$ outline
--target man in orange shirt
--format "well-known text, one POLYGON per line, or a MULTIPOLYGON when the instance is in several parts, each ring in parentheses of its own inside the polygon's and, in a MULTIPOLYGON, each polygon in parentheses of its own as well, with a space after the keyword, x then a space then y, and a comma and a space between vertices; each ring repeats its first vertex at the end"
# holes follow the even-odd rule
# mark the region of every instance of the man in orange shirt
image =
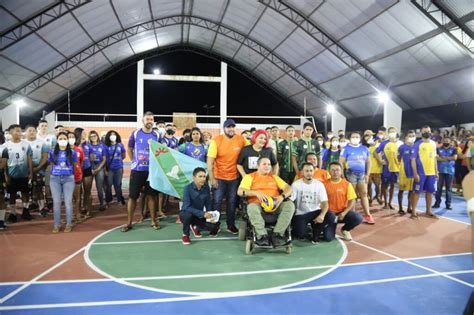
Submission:
MULTIPOLYGON (((328 180, 329 176, 328 172, 324 169, 318 167, 318 158, 316 154, 311 152, 306 154, 306 163, 311 163, 314 167, 313 179, 315 179, 323 183, 328 180)), ((296 179, 300 179, 304 177, 303 171, 301 170, 298 175, 296 179)))
POLYGON ((260 157, 257 162, 257 171, 247 175, 243 178, 238 190, 239 196, 248 197, 248 201, 247 212, 251 223, 255 230, 257 240, 256 244, 260 246, 281 246, 286 244, 284 234, 290 223, 296 208, 291 200, 285 201, 292 195, 292 188, 278 176, 271 173, 272 168, 270 159, 266 157, 260 157), (278 214, 278 220, 273 230, 273 234, 270 241, 265 225, 265 222, 262 213, 261 203, 266 201, 269 198, 276 198, 276 203, 273 212, 278 214))
POLYGON ((246 142, 243 136, 235 134, 235 121, 232 119, 227 119, 224 123, 224 134, 220 135, 211 141, 207 155, 207 163, 210 182, 211 186, 214 190, 213 209, 221 212, 222 208, 222 202, 225 195, 227 202, 226 208, 227 218, 226 216, 227 231, 233 234, 237 234, 238 230, 235 225, 235 214, 237 190, 240 182, 240 177, 237 168, 237 162, 241 149, 245 146, 246 142))
POLYGON ((336 214, 338 219, 336 223, 331 223, 328 227, 328 234, 331 229, 331 234, 335 235, 337 223, 342 223, 344 223, 341 232, 345 240, 350 241, 352 238, 350 231, 357 226, 362 223, 363 219, 361 215, 353 210, 354 205, 357 197, 354 189, 351 183, 342 178, 342 165, 338 162, 331 162, 329 171, 331 178, 325 182, 325 186, 328 198, 329 210, 336 214))

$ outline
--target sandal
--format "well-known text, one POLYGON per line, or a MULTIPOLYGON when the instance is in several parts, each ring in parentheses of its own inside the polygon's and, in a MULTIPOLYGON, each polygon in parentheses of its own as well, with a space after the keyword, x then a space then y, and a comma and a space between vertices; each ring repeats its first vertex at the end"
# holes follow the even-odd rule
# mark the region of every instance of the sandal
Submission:
POLYGON ((440 218, 439 217, 433 213, 426 213, 425 215, 429 218, 436 219, 440 218))
POLYGON ((121 228, 121 232, 127 232, 133 228, 132 225, 125 225, 125 226, 121 228))
POLYGON ((419 218, 417 214, 412 213, 410 217, 410 219, 419 220, 419 218))

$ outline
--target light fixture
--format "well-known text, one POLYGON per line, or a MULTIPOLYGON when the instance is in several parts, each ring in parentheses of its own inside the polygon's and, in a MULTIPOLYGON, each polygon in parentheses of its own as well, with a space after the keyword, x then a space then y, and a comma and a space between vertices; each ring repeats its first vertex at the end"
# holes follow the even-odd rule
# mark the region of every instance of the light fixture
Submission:
POLYGON ((333 113, 335 111, 335 107, 333 103, 331 103, 327 105, 327 112, 329 113, 333 113))
POLYGON ((26 104, 24 100, 23 99, 19 99, 15 101, 14 100, 14 104, 19 107, 21 108, 25 106, 26 106, 26 104))
POLYGON ((378 92, 378 94, 377 98, 378 98, 380 102, 385 103, 389 101, 390 99, 390 97, 388 93, 386 92, 378 92))
POLYGON ((156 68, 153 70, 153 74, 158 75, 161 73, 160 69, 156 68))

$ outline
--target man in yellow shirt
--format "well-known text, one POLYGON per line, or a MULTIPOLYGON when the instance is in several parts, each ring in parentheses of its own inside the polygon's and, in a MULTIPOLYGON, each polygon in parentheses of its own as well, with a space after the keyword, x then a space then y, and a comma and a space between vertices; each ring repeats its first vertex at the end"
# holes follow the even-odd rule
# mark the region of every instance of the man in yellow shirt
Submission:
POLYGON ((290 223, 295 211, 295 207, 292 201, 285 201, 292 195, 292 188, 279 177, 271 173, 272 168, 270 160, 266 157, 260 157, 257 162, 257 171, 247 175, 243 178, 238 190, 238 195, 242 197, 247 197, 248 201, 247 211, 250 222, 255 229, 256 237, 256 245, 268 247, 269 246, 281 246, 286 244, 284 234, 290 223), (273 212, 278 215, 278 220, 273 230, 273 234, 270 241, 265 225, 265 222, 262 215, 262 210, 261 203, 267 201, 268 198, 276 198, 276 204, 273 212))

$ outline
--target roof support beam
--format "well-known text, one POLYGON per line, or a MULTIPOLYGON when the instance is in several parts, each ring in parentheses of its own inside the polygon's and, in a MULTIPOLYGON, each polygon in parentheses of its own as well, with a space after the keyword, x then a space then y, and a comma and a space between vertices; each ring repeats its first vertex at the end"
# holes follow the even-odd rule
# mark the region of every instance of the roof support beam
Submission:
POLYGON ((91 2, 91 0, 63 0, 45 8, 45 9, 26 20, 1 33, 0 38, 0 52, 13 45, 22 39, 35 32, 65 15, 82 6, 87 3, 91 2))

